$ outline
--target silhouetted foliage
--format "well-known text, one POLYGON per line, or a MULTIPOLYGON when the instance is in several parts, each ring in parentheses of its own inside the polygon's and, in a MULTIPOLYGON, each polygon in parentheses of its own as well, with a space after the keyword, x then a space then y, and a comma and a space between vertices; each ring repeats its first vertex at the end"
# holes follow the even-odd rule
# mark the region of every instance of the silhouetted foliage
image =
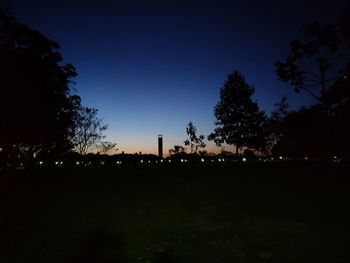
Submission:
POLYGON ((76 151, 77 151, 81 154, 86 154, 91 151, 93 147, 98 147, 98 143, 105 137, 101 134, 109 127, 103 123, 103 119, 97 116, 98 110, 93 108, 83 107, 79 107, 78 113, 75 117, 75 125, 74 136, 72 140, 75 146, 76 151))
MULTIPOLYGON (((286 115, 282 110, 284 120, 277 115, 271 118, 273 124, 278 124, 283 130, 275 129, 283 134, 278 142, 273 149, 274 154, 283 154, 295 157, 309 156, 317 158, 328 159, 338 156, 345 157, 349 156, 348 151, 350 144, 349 136, 350 132, 349 122, 350 116, 350 85, 349 81, 350 67, 350 63, 334 78, 328 78, 326 73, 330 71, 332 65, 329 56, 337 51, 340 45, 340 33, 335 25, 328 25, 322 26, 316 23, 307 26, 303 31, 307 42, 293 41, 291 44, 292 48, 286 63, 276 62, 277 72, 281 80, 291 83, 294 88, 298 91, 304 89, 319 100, 316 104, 308 108, 304 108, 286 115), (317 95, 308 88, 316 88, 319 87, 320 93, 317 95), (310 67, 305 61, 313 62, 314 67, 310 67)), ((343 48, 342 52, 349 52, 349 47, 343 48)), ((345 35, 347 31, 343 28, 345 35)), ((272 132, 272 137, 276 137, 272 132)))
POLYGON ((174 145, 174 148, 173 149, 169 149, 169 153, 170 155, 177 154, 181 154, 185 153, 185 148, 182 146, 178 145, 174 145))
POLYGON ((289 113, 288 109, 289 107, 286 97, 282 97, 281 101, 279 103, 275 103, 275 109, 271 112, 271 116, 268 119, 265 127, 266 129, 267 139, 269 148, 268 150, 269 152, 272 148, 279 140, 285 133, 285 120, 289 113))
POLYGON ((323 94, 322 98, 322 102, 320 106, 319 106, 329 120, 328 125, 329 125, 327 131, 329 135, 329 141, 333 144, 333 148, 334 154, 346 157, 345 156, 349 157, 350 137, 349 138, 350 130, 350 82, 349 78, 350 74, 350 62, 344 71, 343 76, 336 81, 332 87, 323 94))
POLYGON ((321 96, 334 80, 334 77, 328 76, 331 68, 330 60, 330 55, 334 55, 338 49, 340 44, 340 39, 338 33, 338 28, 334 25, 321 25, 317 23, 311 23, 302 29, 301 31, 304 37, 303 41, 297 40, 290 41, 290 51, 285 62, 276 61, 277 74, 280 80, 291 84, 295 91, 298 92, 305 90, 316 99, 320 100, 321 96))
POLYGON ((104 142, 100 142, 97 147, 98 148, 98 152, 101 154, 109 154, 113 152, 117 152, 119 150, 116 147, 116 145, 118 144, 107 141, 102 141, 104 142))
POLYGON ((349 157, 348 151, 350 144, 349 136, 350 132, 350 128, 349 119, 350 115, 349 94, 349 81, 345 78, 338 80, 332 88, 328 90, 322 97, 322 102, 307 108, 303 108, 297 111, 289 113, 284 119, 283 124, 283 132, 279 140, 272 150, 274 154, 291 156, 292 157, 313 157, 321 159, 330 159, 335 156, 342 157, 349 157))
POLYGON ((278 142, 272 150, 275 155, 280 155, 292 157, 301 157, 299 158, 314 156, 320 157, 326 154, 325 144, 326 145, 325 131, 323 132, 327 127, 323 120, 325 120, 316 107, 309 108, 303 108, 298 111, 289 113, 285 120, 285 132, 278 142))
POLYGON ((243 153, 243 155, 246 159, 247 160, 251 161, 252 160, 257 160, 257 159, 256 155, 255 155, 253 150, 249 149, 245 149, 243 153))
POLYGON ((209 153, 205 150, 201 151, 198 151, 198 154, 201 156, 207 156, 208 154, 209 153))
POLYGON ((38 32, 20 23, 8 12, 0 12, 0 72, 1 76, 0 117, 0 152, 2 165, 6 166, 18 160, 31 160, 34 154, 57 154, 72 149, 71 141, 73 121, 77 108, 80 104, 80 98, 75 95, 71 95, 69 86, 71 79, 77 75, 74 67, 70 64, 61 65, 62 57, 58 51, 59 45, 38 32))
POLYGON ((205 137, 206 136, 202 135, 197 136, 197 129, 193 124, 192 122, 189 122, 187 127, 186 128, 186 132, 188 136, 188 139, 185 140, 184 143, 186 146, 190 146, 190 153, 197 153, 198 149, 201 148, 205 148, 206 146, 206 144, 204 142, 205 137))
POLYGON ((219 146, 224 143, 236 146, 236 154, 238 154, 239 149, 245 147, 262 150, 266 144, 266 140, 263 126, 266 120, 264 112, 260 111, 257 102, 252 100, 251 96, 254 94, 254 87, 246 82, 245 77, 237 71, 235 71, 229 75, 220 91, 220 102, 215 107, 215 116, 217 120, 215 124, 217 127, 212 134, 209 135, 208 139, 214 141, 219 146))

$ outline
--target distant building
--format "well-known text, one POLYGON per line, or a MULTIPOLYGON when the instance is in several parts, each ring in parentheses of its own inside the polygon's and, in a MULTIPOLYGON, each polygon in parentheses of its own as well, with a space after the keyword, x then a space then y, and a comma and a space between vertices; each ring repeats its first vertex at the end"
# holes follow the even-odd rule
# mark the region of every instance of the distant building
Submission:
POLYGON ((162 135, 158 135, 158 156, 159 158, 163 158, 163 139, 162 135))

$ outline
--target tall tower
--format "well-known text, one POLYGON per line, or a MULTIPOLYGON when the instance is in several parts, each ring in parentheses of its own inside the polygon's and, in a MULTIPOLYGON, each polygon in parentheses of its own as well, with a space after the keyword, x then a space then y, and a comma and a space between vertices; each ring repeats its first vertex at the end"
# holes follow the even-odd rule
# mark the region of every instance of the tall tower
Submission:
POLYGON ((158 135, 158 156, 159 158, 163 158, 163 139, 162 135, 158 135))

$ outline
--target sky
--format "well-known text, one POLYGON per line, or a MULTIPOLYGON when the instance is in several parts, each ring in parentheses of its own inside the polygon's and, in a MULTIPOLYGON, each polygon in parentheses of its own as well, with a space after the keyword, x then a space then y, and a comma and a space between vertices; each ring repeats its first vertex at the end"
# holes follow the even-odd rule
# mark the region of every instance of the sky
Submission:
MULTIPOLYGON (((340 19, 346 0, 322 1, 311 0, 275 1, 164 1, 51 0, 11 0, 11 4, 15 15, 19 21, 39 31, 49 38, 58 42, 65 63, 72 63, 76 68, 78 75, 74 80, 76 84, 70 88, 81 97, 84 106, 97 108, 109 127, 105 134, 105 140, 116 142, 120 152, 131 153, 140 152, 157 154, 157 134, 163 135, 165 153, 176 144, 181 146, 186 138, 186 125, 192 120, 199 134, 209 135, 215 127, 214 107, 219 100, 219 92, 228 74, 235 70, 240 71, 246 78, 247 82, 255 86, 254 97, 262 110, 270 113, 275 102, 279 102, 282 96, 286 96, 292 110, 315 102, 307 93, 296 94, 289 85, 278 80, 274 65, 277 60, 284 60, 288 53, 290 41, 300 37, 300 28, 311 22, 332 23, 340 19)), ((206 148, 210 152, 220 151, 211 141, 206 148)), ((227 146, 224 150, 234 150, 227 146)))

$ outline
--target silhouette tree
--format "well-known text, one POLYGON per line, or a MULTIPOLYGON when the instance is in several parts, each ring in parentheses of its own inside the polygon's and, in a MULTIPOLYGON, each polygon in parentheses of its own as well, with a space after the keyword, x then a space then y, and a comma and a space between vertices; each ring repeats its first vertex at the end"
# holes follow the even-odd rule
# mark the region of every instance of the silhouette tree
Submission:
POLYGON ((348 151, 350 144, 350 127, 349 123, 350 115, 350 93, 349 89, 350 85, 347 75, 350 71, 350 67, 346 72, 343 78, 338 79, 331 88, 326 90, 322 95, 321 102, 306 108, 302 108, 297 111, 280 114, 275 118, 277 123, 273 128, 278 132, 279 138, 277 142, 272 149, 273 154, 285 155, 293 157, 314 157, 328 160, 334 156, 341 157, 349 157, 348 151))
POLYGON ((18 22, 7 9, 0 13, 0 70, 1 77, 0 82, 1 86, 0 105, 0 156, 2 165, 7 166, 19 159, 33 160, 33 154, 57 154, 69 150, 72 146, 70 139, 76 111, 80 104, 80 97, 70 94, 70 87, 71 79, 77 75, 74 67, 70 64, 61 65, 62 57, 58 51, 59 45, 38 32, 18 22))
POLYGON ((321 25, 317 23, 311 23, 302 29, 301 31, 304 37, 304 41, 296 40, 290 41, 290 51, 285 62, 276 61, 275 65, 277 74, 280 80, 291 84, 296 92, 305 91, 318 100, 320 100, 321 96, 335 79, 334 77, 329 76, 331 67, 330 60, 331 60, 330 55, 334 55, 338 49, 340 44, 340 40, 337 26, 333 25, 321 25))
POLYGON ((116 147, 116 145, 118 144, 107 141, 103 141, 101 142, 100 142, 97 148, 98 148, 99 153, 104 154, 113 153, 111 152, 116 152, 119 150, 116 147))
MULTIPOLYGON (((285 63, 279 62, 276 63, 277 73, 280 79, 291 84, 297 92, 304 90, 308 92, 318 100, 316 104, 308 108, 303 108, 296 112, 288 113, 282 124, 285 133, 281 138, 280 142, 273 148, 273 152, 287 153, 294 156, 307 155, 314 156, 318 158, 333 158, 334 155, 346 156, 350 145, 349 137, 350 129, 348 122, 350 116, 349 111, 350 106, 349 85, 350 63, 343 54, 339 56, 338 51, 345 53, 349 52, 349 42, 345 42, 344 46, 341 45, 341 40, 349 41, 349 32, 346 22, 350 19, 344 15, 339 27, 336 25, 320 25, 316 23, 310 24, 301 31, 304 33, 304 40, 300 41, 296 40, 291 42, 291 50, 285 63), (331 61, 335 65, 341 65, 340 61, 346 65, 342 70, 336 71, 332 69, 331 61), (332 72, 337 72, 334 77, 329 77, 332 72), (335 55, 337 55, 337 61, 333 62, 335 55)), ((348 8, 343 14, 349 13, 348 8)))
POLYGON ((266 143, 263 126, 266 119, 264 112, 260 111, 257 102, 253 101, 251 97, 254 92, 254 87, 247 83, 244 76, 236 70, 233 73, 229 75, 220 91, 220 101, 214 108, 216 120, 215 125, 218 126, 208 137, 208 139, 214 141, 219 147, 224 143, 231 145, 235 145, 236 149, 236 153, 238 156, 239 149, 243 147, 247 147, 255 149, 262 149, 266 143))
POLYGON ((192 122, 189 122, 187 127, 186 128, 186 132, 188 136, 188 139, 185 140, 184 143, 186 146, 190 146, 190 150, 191 154, 193 153, 197 153, 198 149, 201 148, 205 148, 206 146, 206 144, 204 142, 205 136, 203 135, 197 136, 197 129, 193 124, 192 122))
POLYGON ((269 150, 270 152, 273 147, 280 139, 285 133, 285 120, 289 113, 288 109, 289 107, 286 97, 282 97, 281 101, 279 103, 275 103, 275 109, 271 112, 271 116, 268 119, 266 123, 266 130, 268 145, 269 147, 268 152, 269 150))
POLYGON ((75 125, 74 136, 72 139, 72 141, 75 146, 75 150, 81 154, 84 155, 91 151, 93 147, 96 147, 100 140, 104 138, 102 132, 106 130, 109 127, 103 123, 103 119, 97 116, 98 110, 93 108, 80 107, 78 113, 75 117, 75 125))
POLYGON ((171 155, 176 154, 174 155, 180 154, 184 154, 185 152, 185 148, 182 146, 178 145, 174 145, 174 148, 169 150, 169 154, 171 155))

